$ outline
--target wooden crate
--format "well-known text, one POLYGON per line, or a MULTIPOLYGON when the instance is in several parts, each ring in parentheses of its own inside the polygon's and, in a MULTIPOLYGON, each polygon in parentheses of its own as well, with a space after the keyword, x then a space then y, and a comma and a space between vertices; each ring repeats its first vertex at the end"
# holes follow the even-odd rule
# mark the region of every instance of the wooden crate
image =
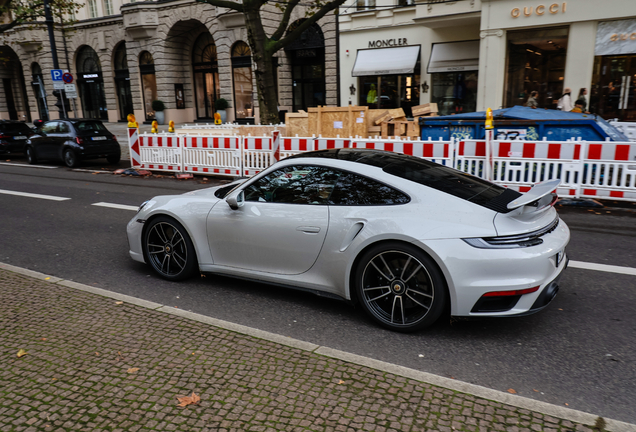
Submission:
POLYGON ((308 108, 308 132, 317 136, 330 137, 334 138, 338 136, 343 137, 367 136, 368 122, 368 107, 364 106, 348 106, 346 107, 322 107, 308 108))
POLYGON ((285 113, 286 135, 284 136, 293 137, 297 136, 302 137, 307 137, 312 135, 309 132, 309 116, 307 112, 301 111, 297 113, 285 113))

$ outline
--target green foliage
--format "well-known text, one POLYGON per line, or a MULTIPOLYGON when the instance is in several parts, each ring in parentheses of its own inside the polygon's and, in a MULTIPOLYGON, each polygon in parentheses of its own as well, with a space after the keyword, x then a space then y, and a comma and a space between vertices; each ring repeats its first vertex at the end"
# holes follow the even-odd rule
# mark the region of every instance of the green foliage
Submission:
POLYGON ((159 100, 155 100, 153 101, 152 102, 152 109, 155 111, 164 111, 165 109, 165 105, 163 101, 159 100))
POLYGON ((223 98, 219 98, 217 99, 216 99, 214 104, 215 110, 226 110, 229 106, 229 104, 227 100, 223 98))
MULTIPOLYGON (((37 21, 45 16, 44 3, 40 0, 0 0, 0 15, 7 14, 8 19, 2 24, 0 20, 0 34, 16 26, 23 25, 30 27, 35 25, 37 21)), ((66 24, 74 22, 74 14, 80 10, 83 6, 84 2, 72 0, 49 0, 54 22, 66 24)), ((37 24, 43 24, 41 21, 37 24)))

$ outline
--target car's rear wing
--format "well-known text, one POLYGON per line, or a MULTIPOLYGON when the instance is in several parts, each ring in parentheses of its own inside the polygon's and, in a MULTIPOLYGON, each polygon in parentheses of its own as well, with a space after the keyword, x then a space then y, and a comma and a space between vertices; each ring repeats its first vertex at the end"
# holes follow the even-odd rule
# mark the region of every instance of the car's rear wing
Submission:
MULTIPOLYGON (((554 179, 535 184, 530 190, 506 205, 509 210, 513 210, 538 201, 554 192, 561 182, 561 179, 554 179)), ((556 193, 552 198, 544 200, 546 203, 539 203, 539 210, 544 207, 554 204, 556 200, 556 193)))

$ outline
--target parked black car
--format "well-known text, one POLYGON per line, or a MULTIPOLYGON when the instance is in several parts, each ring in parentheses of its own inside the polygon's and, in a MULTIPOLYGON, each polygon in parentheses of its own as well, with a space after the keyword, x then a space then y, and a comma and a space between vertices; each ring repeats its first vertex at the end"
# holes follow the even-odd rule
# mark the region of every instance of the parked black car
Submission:
POLYGON ((0 120, 0 154, 17 153, 24 153, 28 138, 34 134, 33 130, 25 123, 23 122, 11 120, 0 120))
POLYGON ((82 159, 93 159, 105 157, 109 163, 114 164, 119 163, 121 156, 121 149, 115 135, 108 131, 101 121, 93 119, 60 119, 45 122, 37 129, 36 133, 29 138, 26 145, 26 153, 29 164, 34 164, 41 160, 60 160, 70 167, 76 167, 82 159))

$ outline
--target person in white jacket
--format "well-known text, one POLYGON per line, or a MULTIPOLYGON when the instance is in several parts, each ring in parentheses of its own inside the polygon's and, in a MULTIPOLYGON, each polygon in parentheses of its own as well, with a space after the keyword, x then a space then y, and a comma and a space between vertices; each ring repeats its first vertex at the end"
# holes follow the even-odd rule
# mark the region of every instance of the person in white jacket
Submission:
POLYGON ((557 105, 557 109, 568 112, 572 110, 573 106, 571 96, 571 89, 569 88, 565 88, 562 96, 558 101, 557 105))

